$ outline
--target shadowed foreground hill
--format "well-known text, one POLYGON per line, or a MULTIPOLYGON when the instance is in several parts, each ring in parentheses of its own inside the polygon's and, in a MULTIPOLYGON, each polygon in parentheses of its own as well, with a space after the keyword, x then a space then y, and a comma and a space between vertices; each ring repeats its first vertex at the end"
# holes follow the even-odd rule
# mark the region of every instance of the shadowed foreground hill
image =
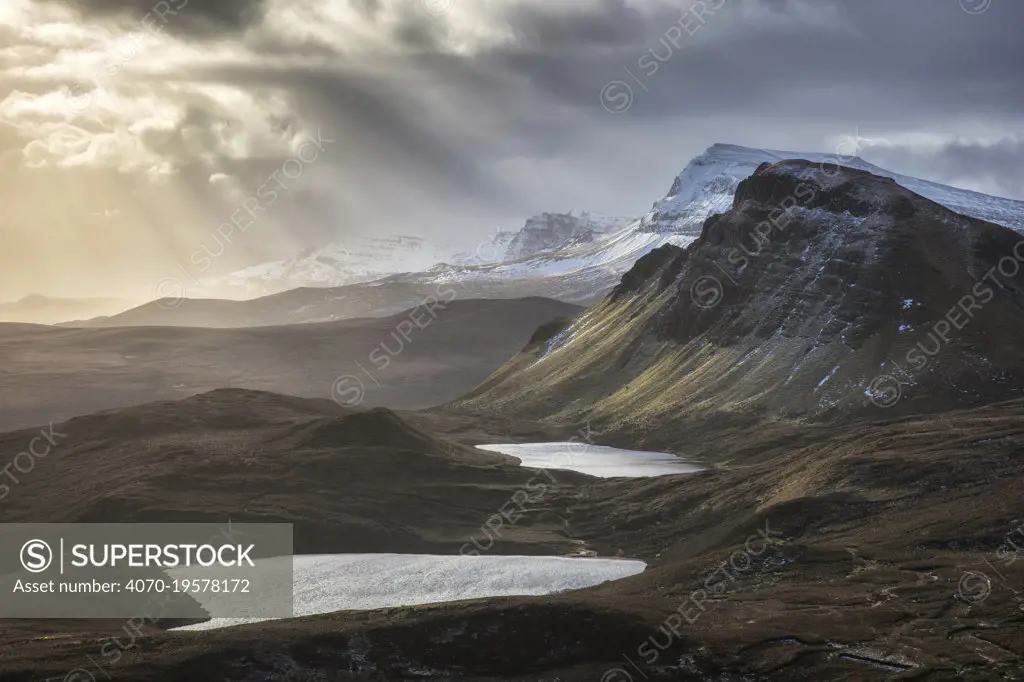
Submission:
POLYGON ((388 318, 350 320, 331 323, 245 329, 138 328, 78 329, 0 324, 0 431, 37 425, 99 410, 129 406, 160 399, 175 399, 224 387, 264 390, 307 397, 331 398, 334 380, 348 375, 336 392, 342 401, 407 410, 443 403, 471 390, 524 345, 537 326, 563 316, 574 316, 581 308, 549 299, 531 299, 434 301, 432 309, 422 306, 388 318))
POLYGON ((707 219, 700 238, 685 249, 667 245, 641 258, 611 295, 569 324, 542 327, 522 352, 455 407, 557 421, 591 419, 623 431, 665 430, 658 442, 671 442, 670 426, 685 418, 785 416, 886 416, 883 406, 905 413, 940 410, 1017 397, 1024 388, 1024 241, 1007 228, 959 215, 884 178, 846 167, 826 178, 818 166, 801 160, 764 166, 738 186, 731 211, 707 219))
MULTIPOLYGON (((0 505, 0 522, 251 522, 294 523, 296 553, 337 552, 454 552, 535 475, 517 465, 517 460, 452 443, 419 430, 386 409, 358 410, 343 408, 328 400, 313 400, 227 388, 175 402, 161 402, 76 418, 53 426, 54 445, 47 457, 37 459, 31 474, 19 475, 0 505)), ((564 538, 561 517, 553 515, 535 526, 516 528, 502 545, 505 553, 568 552, 572 547, 564 538)), ((13 454, 25 449, 38 430, 0 434, 0 452, 13 454)))

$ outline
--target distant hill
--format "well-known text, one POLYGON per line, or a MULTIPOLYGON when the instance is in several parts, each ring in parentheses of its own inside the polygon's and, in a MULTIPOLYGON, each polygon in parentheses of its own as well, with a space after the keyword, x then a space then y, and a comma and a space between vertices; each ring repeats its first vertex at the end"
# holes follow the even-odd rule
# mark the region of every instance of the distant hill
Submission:
POLYGON ((174 399, 223 387, 258 389, 303 396, 330 398, 333 392, 345 403, 361 397, 361 405, 403 409, 424 407, 449 401, 472 389, 518 350, 529 339, 536 327, 554 319, 577 314, 581 308, 549 299, 534 299, 440 301, 386 318, 356 319, 329 323, 241 329, 201 329, 174 327, 144 327, 88 329, 0 325, 0 430, 42 424, 97 410, 128 406, 158 399, 174 399))

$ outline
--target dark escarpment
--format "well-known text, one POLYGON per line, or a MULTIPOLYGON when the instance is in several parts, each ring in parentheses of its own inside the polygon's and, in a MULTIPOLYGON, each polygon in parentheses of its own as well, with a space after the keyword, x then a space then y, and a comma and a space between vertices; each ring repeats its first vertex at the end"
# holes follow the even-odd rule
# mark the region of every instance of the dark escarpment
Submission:
POLYGON ((748 339, 813 339, 814 348, 835 342, 855 352, 880 337, 893 341, 902 334, 941 319, 974 291, 975 285, 995 268, 999 276, 990 293, 974 297, 976 306, 985 298, 988 315, 978 324, 965 325, 958 342, 962 346, 991 346, 992 325, 1004 330, 1000 321, 1020 316, 1024 306, 1019 263, 998 273, 999 262, 1020 252, 1020 236, 1008 229, 954 213, 897 185, 893 180, 852 169, 830 168, 799 161, 788 161, 764 168, 740 184, 731 212, 710 218, 701 238, 692 245, 689 266, 678 283, 678 294, 657 319, 658 330, 667 338, 682 342, 706 333, 715 344, 728 345, 748 339), (713 307, 694 305, 693 294, 702 277, 721 283, 722 301, 713 307))
POLYGON ((686 261, 688 252, 682 248, 671 244, 666 244, 651 251, 639 259, 630 270, 624 274, 620 283, 611 294, 611 299, 618 299, 629 294, 635 293, 646 286, 651 280, 656 278, 664 287, 674 281, 686 261))

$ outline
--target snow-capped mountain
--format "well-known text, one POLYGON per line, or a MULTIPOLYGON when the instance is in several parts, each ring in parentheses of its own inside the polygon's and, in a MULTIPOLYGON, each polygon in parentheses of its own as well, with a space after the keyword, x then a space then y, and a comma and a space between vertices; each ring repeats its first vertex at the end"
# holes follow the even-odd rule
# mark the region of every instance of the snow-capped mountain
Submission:
MULTIPOLYGON (((699 235, 707 217, 729 211, 739 183, 754 173, 761 164, 788 159, 804 159, 832 174, 836 157, 830 154, 776 151, 716 144, 692 160, 673 182, 668 195, 655 201, 651 211, 620 229, 605 233, 595 230, 579 233, 565 244, 520 257, 515 256, 527 241, 522 232, 546 226, 543 220, 533 219, 519 232, 496 231, 470 251, 451 255, 421 239, 406 237, 378 240, 353 240, 341 248, 327 247, 290 260, 254 267, 219 279, 221 283, 256 295, 305 286, 336 287, 325 293, 289 291, 287 308, 295 322, 390 314, 414 305, 426 295, 436 295, 439 286, 453 285, 463 298, 500 298, 544 296, 572 303, 590 303, 610 292, 641 257, 664 245, 685 247, 699 235)), ((957 212, 1024 232, 1024 202, 976 193, 889 172, 853 157, 842 159, 848 166, 894 180, 897 184, 957 212)), ((601 221, 590 214, 589 219, 602 227, 601 221)), ((817 179, 828 180, 824 172, 817 179)))
POLYGON ((640 230, 684 234, 695 237, 699 234, 704 221, 709 215, 728 211, 739 182, 748 177, 764 162, 774 163, 788 159, 803 159, 822 165, 822 177, 835 173, 835 163, 893 179, 902 186, 957 212, 1006 226, 1024 232, 1024 202, 981 194, 891 172, 869 163, 858 157, 842 157, 837 159, 837 154, 829 154, 758 149, 720 143, 714 145, 692 160, 674 181, 667 196, 655 202, 651 211, 641 218, 640 230))
POLYGON ((334 287, 371 281, 398 274, 424 272, 436 266, 472 267, 519 259, 543 252, 588 243, 607 233, 627 225, 631 219, 570 212, 565 214, 547 213, 527 219, 523 228, 517 232, 497 230, 471 250, 454 252, 451 247, 442 247, 422 238, 407 236, 394 236, 383 238, 354 237, 315 249, 309 249, 290 259, 261 264, 202 281, 203 288, 221 295, 228 294, 250 296, 269 295, 300 287, 334 287))
POLYGON ((496 229, 488 238, 481 241, 474 249, 453 254, 447 262, 450 265, 467 267, 493 263, 504 260, 510 244, 518 236, 518 232, 496 229))
MULTIPOLYGON (((622 229, 596 237, 592 242, 541 252, 525 258, 513 259, 487 267, 463 271, 447 270, 445 277, 467 281, 494 279, 520 282, 525 286, 516 289, 573 302, 585 302, 599 297, 611 290, 640 257, 663 245, 686 246, 698 236, 707 217, 729 211, 740 182, 753 174, 761 164, 790 159, 806 159, 822 169, 817 179, 825 183, 836 170, 836 154, 830 154, 756 149, 726 144, 715 144, 693 159, 674 180, 668 194, 654 203, 651 211, 622 229)), ((889 172, 857 157, 846 157, 841 160, 845 166, 893 179, 898 184, 954 211, 1024 232, 1024 201, 996 197, 889 172)))

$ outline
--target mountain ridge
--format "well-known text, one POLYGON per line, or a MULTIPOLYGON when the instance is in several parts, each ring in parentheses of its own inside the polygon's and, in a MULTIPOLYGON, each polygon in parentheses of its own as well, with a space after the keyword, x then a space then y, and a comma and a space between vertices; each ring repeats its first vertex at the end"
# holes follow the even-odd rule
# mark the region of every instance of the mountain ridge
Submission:
MULTIPOLYGON (((818 153, 785 152, 715 144, 693 159, 673 181, 669 193, 655 202, 650 212, 616 231, 594 235, 587 240, 509 260, 502 260, 516 234, 498 231, 471 253, 460 254, 461 264, 438 264, 426 271, 391 274, 371 281, 338 287, 294 289, 257 300, 262 303, 221 301, 203 302, 197 298, 146 304, 148 324, 216 326, 227 319, 240 326, 321 321, 373 314, 392 314, 443 288, 454 287, 461 296, 485 298, 541 296, 578 304, 592 304, 614 289, 639 258, 666 244, 684 248, 700 235, 707 217, 730 210, 739 183, 763 164, 777 162, 786 158, 806 158, 817 166, 822 178, 831 173, 838 156, 818 153), (253 315, 239 311, 264 305, 273 312, 253 315)), ((887 178, 951 209, 975 217, 1024 230, 1024 202, 962 190, 885 171, 856 157, 842 157, 878 176, 887 178)), ((122 319, 88 320, 82 326, 106 326, 122 323, 122 319)))

